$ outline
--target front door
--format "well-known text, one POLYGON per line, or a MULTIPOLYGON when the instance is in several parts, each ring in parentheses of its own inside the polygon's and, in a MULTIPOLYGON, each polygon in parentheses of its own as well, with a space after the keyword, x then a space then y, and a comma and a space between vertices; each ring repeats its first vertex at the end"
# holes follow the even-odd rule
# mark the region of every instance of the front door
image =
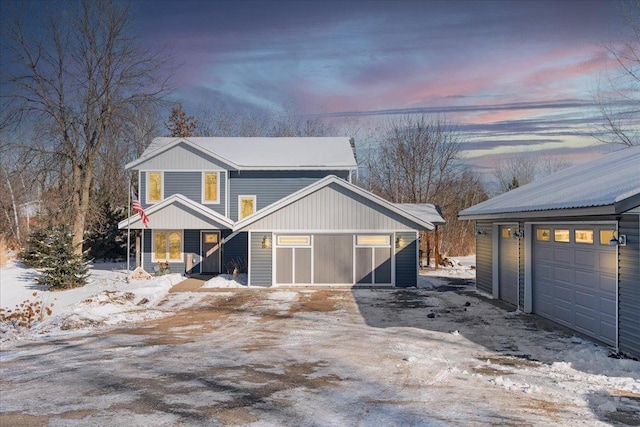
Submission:
POLYGON ((202 232, 202 252, 201 273, 220 273, 220 233, 217 231, 211 231, 209 232, 202 232))

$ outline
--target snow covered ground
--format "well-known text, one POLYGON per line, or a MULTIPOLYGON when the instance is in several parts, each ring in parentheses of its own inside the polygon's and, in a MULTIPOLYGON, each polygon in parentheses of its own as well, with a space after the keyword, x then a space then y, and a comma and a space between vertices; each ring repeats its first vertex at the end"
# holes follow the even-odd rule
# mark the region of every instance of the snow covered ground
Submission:
POLYGON ((91 271, 91 283, 82 289, 51 293, 34 285, 35 272, 15 262, 0 270, 0 307, 12 307, 36 292, 47 302, 55 301, 52 315, 27 332, 4 325, 0 345, 0 425, 102 426, 283 425, 345 426, 554 425, 579 426, 640 425, 640 362, 609 357, 612 350, 549 326, 534 316, 505 310, 503 305, 477 293, 469 282, 474 276, 472 257, 451 268, 425 272, 417 289, 255 289, 221 276, 205 286, 223 288, 212 292, 168 293, 170 287, 182 279, 178 274, 127 283, 122 265, 98 264, 91 271))

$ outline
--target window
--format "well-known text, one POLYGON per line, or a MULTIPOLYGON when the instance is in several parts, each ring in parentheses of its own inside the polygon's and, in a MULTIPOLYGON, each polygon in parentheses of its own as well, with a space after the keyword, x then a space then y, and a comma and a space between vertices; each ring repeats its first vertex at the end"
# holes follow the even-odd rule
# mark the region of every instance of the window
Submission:
POLYGON ((152 261, 155 262, 161 261, 180 262, 183 260, 182 251, 182 232, 175 230, 171 231, 159 230, 153 230, 153 254, 152 261))
POLYGON ((360 235, 356 237, 356 245, 361 246, 390 246, 390 235, 360 235))
POLYGON ((594 231, 591 229, 577 229, 574 232, 575 243, 588 244, 593 244, 594 240, 594 231))
POLYGON ((147 188, 147 203, 151 203, 158 202, 162 200, 162 172, 147 172, 148 179, 147 188))
POLYGON ((538 241, 550 241, 550 230, 548 229, 537 229, 536 232, 536 237, 538 241))
POLYGON ((609 241, 613 238, 615 231, 616 230, 601 230, 599 231, 600 245, 610 246, 609 245, 609 241))
POLYGON ((310 246, 310 235, 301 235, 299 236, 277 236, 277 244, 280 246, 310 246))
POLYGON ((511 238, 513 237, 512 232, 512 228, 503 228, 501 234, 503 238, 511 238))
POLYGON ((203 172, 203 203, 219 203, 219 172, 203 172))
POLYGON ((555 229, 554 232, 554 241, 557 242, 570 242, 570 233, 568 229, 555 229))
POLYGON ((252 214, 256 211, 256 196, 239 196, 239 221, 246 217, 252 214))

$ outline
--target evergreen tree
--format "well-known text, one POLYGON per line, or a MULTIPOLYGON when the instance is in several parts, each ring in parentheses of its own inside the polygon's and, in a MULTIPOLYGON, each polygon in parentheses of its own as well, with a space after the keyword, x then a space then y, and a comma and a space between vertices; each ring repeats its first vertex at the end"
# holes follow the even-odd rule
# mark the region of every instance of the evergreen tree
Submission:
POLYGON ((86 253, 76 254, 74 250, 73 239, 73 234, 67 225, 61 226, 51 226, 33 232, 29 240, 30 244, 23 256, 23 260, 40 271, 42 275, 36 280, 40 284, 46 285, 52 290, 68 289, 83 286, 87 283, 88 273, 88 266, 83 258, 86 253))
POLYGON ((171 114, 167 122, 165 122, 165 126, 170 132, 169 137, 184 137, 197 136, 195 133, 197 126, 197 120, 192 116, 187 116, 180 104, 178 107, 172 108, 171 114))
POLYGON ((119 208, 114 208, 108 200, 102 200, 100 220, 86 238, 84 247, 88 252, 90 259, 107 260, 126 259, 126 232, 118 229, 118 222, 126 218, 126 210, 119 208))

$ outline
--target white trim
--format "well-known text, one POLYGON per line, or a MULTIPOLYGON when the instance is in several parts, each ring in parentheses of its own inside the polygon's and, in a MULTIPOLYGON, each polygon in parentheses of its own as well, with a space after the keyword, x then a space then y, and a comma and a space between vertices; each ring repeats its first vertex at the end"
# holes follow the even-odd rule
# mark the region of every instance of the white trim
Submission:
POLYGON ((148 205, 155 205, 165 200, 164 195, 164 187, 165 182, 164 171, 158 170, 146 170, 142 172, 145 173, 145 203, 148 205), (149 173, 160 173, 161 186, 160 191, 160 200, 154 201, 150 201, 149 197, 150 185, 149 173))
MULTIPOLYGON (((232 229, 234 223, 228 218, 199 203, 192 200, 181 194, 174 194, 165 199, 161 202, 153 205, 144 211, 150 219, 150 225, 153 226, 151 215, 160 210, 175 203, 181 203, 201 214, 213 221, 218 223, 228 229, 232 229)), ((140 214, 136 214, 131 217, 131 224, 132 228, 136 222, 141 223, 140 214)), ((128 218, 118 223, 118 227, 122 229, 127 227, 128 218)), ((142 228, 142 224, 139 224, 139 228, 142 228)))
POLYGON ((151 246, 151 262, 154 263, 160 262, 179 263, 184 263, 184 230, 174 229, 158 229, 156 230, 151 230, 152 237, 151 246), (175 232, 179 232, 181 237, 180 259, 170 259, 168 256, 170 252, 170 234, 175 232), (165 250, 165 254, 168 258, 160 259, 155 257, 155 233, 166 233, 165 250))
POLYGON ((257 196, 255 195, 238 195, 238 221, 241 221, 252 216, 256 213, 257 209, 257 196), (245 199, 252 199, 253 201, 253 213, 250 214, 243 218, 241 218, 242 212, 242 200, 245 199))
POLYGON ((525 313, 532 313, 533 307, 532 263, 533 243, 535 237, 533 234, 533 224, 528 222, 524 224, 525 237, 524 262, 524 277, 525 281, 524 286, 524 305, 523 309, 525 313))
MULTIPOLYGON (((336 184, 381 206, 407 219, 429 231, 433 231, 436 227, 431 222, 425 221, 404 210, 397 207, 393 204, 380 197, 333 175, 329 175, 263 208, 252 215, 236 222, 234 230, 240 230, 273 213, 284 207, 289 205, 331 184, 336 184)), ((415 230, 415 228, 410 228, 410 230, 415 230)))
POLYGON ((221 172, 213 170, 207 170, 205 171, 201 171, 201 203, 204 205, 220 205, 220 180, 221 172), (217 176, 216 180, 217 190, 216 188, 217 200, 215 201, 205 201, 206 188, 206 184, 205 179, 206 174, 210 174, 214 172, 217 176))
POLYGON ((230 218, 229 214, 230 206, 230 175, 229 171, 224 170, 225 178, 225 188, 226 186, 225 193, 225 217, 230 218))
MULTIPOLYGON (((248 266, 252 265, 252 249, 251 251, 252 245, 252 231, 248 231, 248 237, 247 254, 248 266)), ((249 267, 247 269, 247 286, 251 288, 251 282, 252 277, 251 271, 253 270, 249 267)))

